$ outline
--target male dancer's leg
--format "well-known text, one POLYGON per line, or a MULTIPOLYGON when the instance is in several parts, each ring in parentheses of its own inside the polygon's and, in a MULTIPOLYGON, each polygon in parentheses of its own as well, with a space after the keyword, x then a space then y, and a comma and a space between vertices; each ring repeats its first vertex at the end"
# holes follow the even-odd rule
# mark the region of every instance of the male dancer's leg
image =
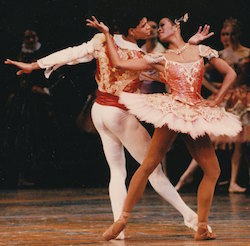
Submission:
MULTIPOLYGON (((111 205, 114 221, 117 221, 122 211, 123 206, 127 193, 125 182, 127 174, 126 171, 126 162, 125 157, 124 148, 121 142, 105 125, 105 121, 110 118, 110 120, 114 116, 110 110, 114 108, 114 107, 105 106, 95 103, 94 104, 91 111, 92 117, 93 122, 101 138, 104 152, 106 159, 110 169, 109 195, 111 203, 111 205)), ((125 239, 124 231, 120 231, 122 232, 117 236, 117 239, 125 239)))
POLYGON ((123 146, 120 140, 107 128, 105 124, 108 119, 113 120, 112 111, 113 107, 105 106, 95 103, 94 104, 91 111, 92 115, 92 119, 95 126, 101 138, 105 155, 110 169, 110 174, 109 193, 114 220, 115 221, 118 219, 122 211, 122 209, 127 193, 125 182, 126 176, 126 170, 125 155, 123 146))

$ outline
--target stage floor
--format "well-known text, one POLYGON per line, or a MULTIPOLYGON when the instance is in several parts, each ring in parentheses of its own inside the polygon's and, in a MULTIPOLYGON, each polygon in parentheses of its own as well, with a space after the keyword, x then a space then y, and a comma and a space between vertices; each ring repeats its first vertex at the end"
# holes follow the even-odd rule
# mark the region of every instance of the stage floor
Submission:
MULTIPOLYGON (((47 245, 56 245, 60 246, 67 245, 116 245, 121 246, 134 245, 138 246, 181 245, 223 245, 227 246, 234 245, 250 245, 250 196, 245 194, 236 194, 216 193, 213 203, 210 219, 210 223, 217 235, 217 240, 204 242, 195 242, 193 239, 193 231, 184 226, 182 218, 178 212, 168 204, 153 191, 149 188, 135 208, 126 232, 127 237, 126 240, 113 240, 109 242, 104 242, 101 237, 102 233, 112 223, 112 218, 110 204, 107 189, 82 188, 82 189, 40 190, 25 189, 14 191, 1 191, 0 202, 0 245, 47 245)), ((196 211, 196 194, 192 193, 183 193, 181 195, 184 201, 192 208, 196 211)))

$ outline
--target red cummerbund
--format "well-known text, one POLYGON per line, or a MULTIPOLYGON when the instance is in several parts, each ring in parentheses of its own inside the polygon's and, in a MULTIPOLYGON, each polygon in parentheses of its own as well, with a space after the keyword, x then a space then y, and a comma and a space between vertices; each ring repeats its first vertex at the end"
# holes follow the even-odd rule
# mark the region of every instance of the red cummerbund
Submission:
POLYGON ((127 107, 126 109, 125 105, 119 103, 119 97, 115 95, 109 94, 111 93, 104 92, 97 90, 97 96, 95 101, 100 104, 102 105, 111 106, 117 107, 123 109, 123 110, 127 110, 127 107))

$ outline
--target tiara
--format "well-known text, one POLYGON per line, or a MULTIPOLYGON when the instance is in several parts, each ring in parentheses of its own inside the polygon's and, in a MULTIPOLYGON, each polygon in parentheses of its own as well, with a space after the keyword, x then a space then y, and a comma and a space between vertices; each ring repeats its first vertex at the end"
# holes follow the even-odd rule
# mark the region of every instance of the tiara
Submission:
POLYGON ((187 12, 186 14, 178 19, 175 19, 174 23, 175 21, 175 24, 180 25, 180 22, 187 22, 189 17, 187 12))

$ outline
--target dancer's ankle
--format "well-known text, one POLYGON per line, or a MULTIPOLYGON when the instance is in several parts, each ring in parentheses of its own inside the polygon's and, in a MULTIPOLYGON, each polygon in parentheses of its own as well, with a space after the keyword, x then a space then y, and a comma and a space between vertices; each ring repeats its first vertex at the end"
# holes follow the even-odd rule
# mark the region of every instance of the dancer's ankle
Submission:
POLYGON ((130 216, 130 213, 128 212, 123 211, 119 218, 119 219, 127 222, 130 216))
POLYGON ((206 229, 208 222, 198 222, 198 227, 205 227, 206 229))

